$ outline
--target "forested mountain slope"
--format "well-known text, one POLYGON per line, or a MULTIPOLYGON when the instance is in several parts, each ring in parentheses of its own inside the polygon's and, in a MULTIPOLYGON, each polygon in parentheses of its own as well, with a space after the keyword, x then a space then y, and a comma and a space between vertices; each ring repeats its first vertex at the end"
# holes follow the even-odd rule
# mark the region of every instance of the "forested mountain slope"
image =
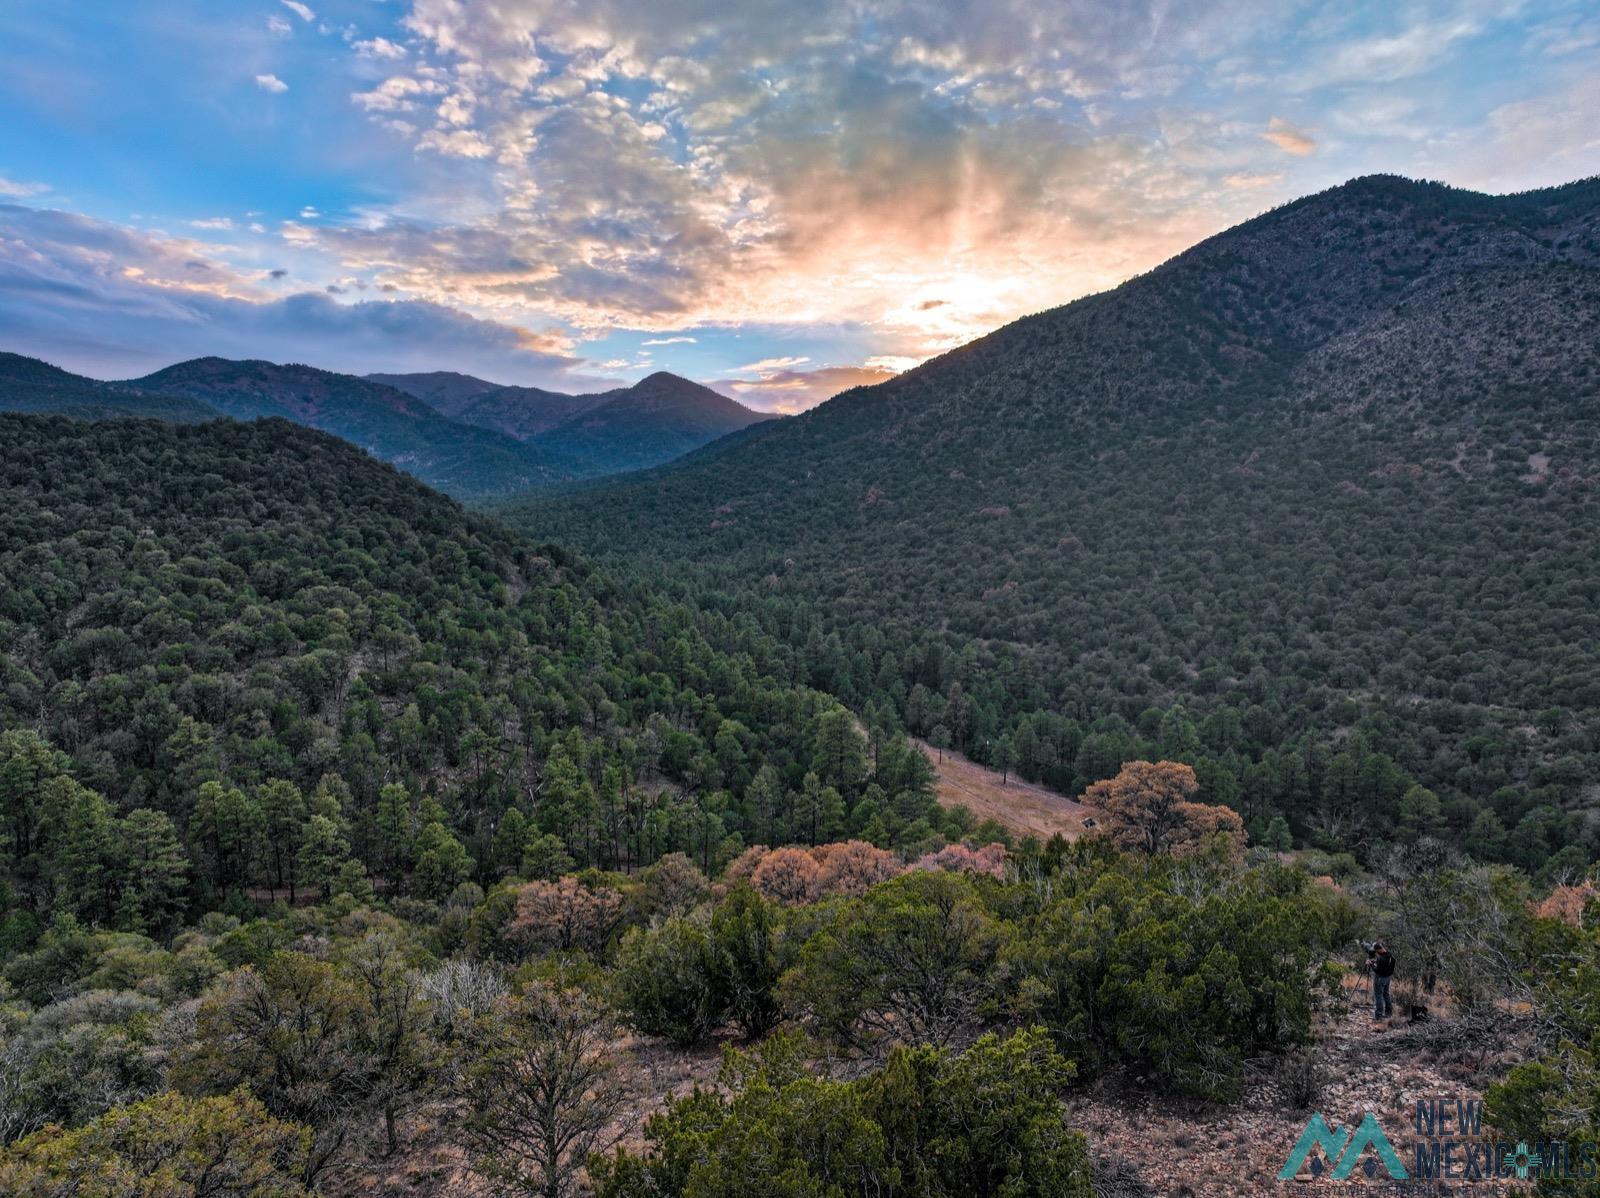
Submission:
POLYGON ((1295 202, 1218 236, 1120 288, 1023 320, 889 382, 850 393, 683 464, 512 510, 523 526, 587 550, 653 558, 717 602, 750 612, 805 652, 810 680, 855 704, 893 703, 916 733, 942 730, 977 757, 1016 753, 1025 772, 1073 790, 1152 750, 1197 762, 1212 797, 1241 803, 1258 834, 1283 815, 1297 834, 1351 847, 1440 826, 1492 855, 1593 857, 1592 780, 1600 763, 1600 539, 1600 457, 1600 181, 1501 198, 1390 177, 1371 177, 1295 202), (1429 788, 1401 810, 1413 778, 1429 788))
POLYGON ((0 352, 0 411, 62 414, 84 419, 105 419, 132 416, 190 422, 217 418, 221 414, 207 403, 189 398, 124 391, 115 386, 75 375, 39 360, 12 353, 0 352))
POLYGON ((571 462, 583 477, 649 468, 671 460, 723 436, 771 418, 699 384, 667 372, 656 372, 628 387, 597 393, 569 394, 530 387, 496 386, 467 376, 446 374, 371 375, 430 403, 452 418, 528 441, 571 462))
POLYGON ((476 397, 502 389, 501 385, 458 372, 435 371, 397 374, 376 373, 363 376, 369 381, 395 388, 422 400, 445 415, 454 417, 461 407, 476 397))
POLYGON ((755 412, 706 387, 667 372, 655 372, 630 387, 601 395, 604 401, 589 410, 572 415, 539 438, 539 443, 567 456, 595 461, 608 473, 643 469, 673 459, 723 436, 772 419, 768 414, 755 412))
POLYGON ((574 476, 569 464, 558 457, 494 431, 452 421, 427 404, 393 387, 351 376, 300 365, 204 358, 181 363, 124 385, 138 390, 191 396, 205 401, 224 414, 243 421, 276 416, 336 434, 432 485, 459 497, 479 497, 533 489, 574 476))
POLYGON ((871 823, 885 842, 917 844, 941 821, 924 758, 903 744, 882 753, 875 791, 827 747, 854 738, 852 720, 832 699, 787 682, 785 656, 759 631, 646 594, 625 594, 562 551, 528 543, 337 439, 279 420, 186 426, 3 415, 0 429, 0 709, 0 927, 65 911, 91 922, 149 928, 177 912, 117 912, 113 845, 75 839, 72 790, 40 798, 39 778, 64 772, 97 797, 90 813, 108 836, 113 816, 149 809, 172 821, 193 871, 179 886, 182 905, 201 912, 233 895, 305 884, 306 870, 348 868, 441 901, 462 880, 490 881, 523 868, 525 851, 543 862, 634 868, 670 851, 687 851, 710 870, 751 843, 834 835, 871 823), (104 886, 63 898, 70 876, 87 868, 104 886))

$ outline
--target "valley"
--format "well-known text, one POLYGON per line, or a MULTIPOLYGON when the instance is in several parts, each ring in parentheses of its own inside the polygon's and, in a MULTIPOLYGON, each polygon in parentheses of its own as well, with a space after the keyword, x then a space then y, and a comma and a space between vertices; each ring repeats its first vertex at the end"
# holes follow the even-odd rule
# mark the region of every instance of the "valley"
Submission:
MULTIPOLYGON (((1600 187, 1591 181, 1501 197, 1372 175, 1273 209, 1114 289, 1023 319, 894 377, 776 420, 664 371, 618 389, 574 396, 443 371, 348 374, 262 360, 194 359, 128 382, 104 382, 10 353, 0 363, 0 1191, 36 1198, 304 1198, 382 1193, 621 1198, 1123 1196, 1280 1193, 1280 1174, 1315 1111, 1347 1129, 1369 1112, 1417 1171, 1406 1117, 1420 1098, 1460 1095, 1511 1145, 1594 1140, 1596 774, 1600 769, 1600 187), (1394 961, 1394 1013, 1382 1014, 1369 962, 1394 961)), ((1311 1180, 1344 1148, 1290 1169, 1311 1180)), ((1504 1170, 1472 1192, 1519 1192, 1504 1170)), ((1390 1159, 1357 1145, 1372 1178, 1390 1159)))

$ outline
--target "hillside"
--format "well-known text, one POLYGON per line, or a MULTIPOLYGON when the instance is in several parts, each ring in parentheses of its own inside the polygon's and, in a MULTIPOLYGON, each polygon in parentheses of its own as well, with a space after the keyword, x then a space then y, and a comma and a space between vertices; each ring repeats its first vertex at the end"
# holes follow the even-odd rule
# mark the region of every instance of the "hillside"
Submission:
POLYGON ((607 402, 607 393, 569 394, 528 387, 507 386, 475 397, 458 409, 457 417, 466 422, 495 429, 522 440, 538 438, 572 418, 592 410, 607 402))
POLYGON ((1423 825, 1533 864, 1577 840, 1568 858, 1588 860, 1600 720, 1600 668, 1580 646, 1600 638, 1596 588, 1600 353, 1600 181, 1502 198, 1375 176, 1293 203, 1213 238, 1121 288, 1025 319, 891 381, 843 394, 807 414, 755 430, 730 448, 647 474, 512 507, 513 520, 589 551, 647 560, 713 605, 752 614, 805 655, 809 679, 856 705, 889 704, 921 735, 940 725, 977 760, 1014 752, 1026 775, 1074 792, 1129 757, 1155 752, 1196 762, 1211 797, 1241 804, 1257 835, 1281 815, 1300 838, 1367 849, 1423 825), (1428 789, 1401 809, 1413 779, 1428 789))
POLYGON ((534 445, 570 463, 579 477, 592 477, 658 466, 733 432, 770 419, 694 382, 666 372, 657 372, 631 386, 598 393, 568 394, 529 387, 499 386, 458 374, 371 375, 428 402, 455 420, 500 432, 534 445))
POLYGON ((368 381, 394 388, 420 399, 445 415, 455 417, 463 406, 474 398, 501 389, 501 385, 456 372, 436 371, 401 374, 374 373, 362 376, 368 381))
POLYGON ((449 420, 416 397, 382 384, 301 365, 205 358, 181 363, 124 385, 128 388, 195 397, 238 420, 278 417, 338 435, 425 481, 458 497, 481 497, 538 488, 573 476, 561 459, 498 433, 449 420))
POLYGON ((193 422, 219 418, 220 413, 210 405, 198 400, 178 396, 125 392, 113 386, 67 372, 40 360, 0 351, 0 411, 61 414, 83 419, 103 419, 137 417, 184 422, 193 422))
POLYGON ((593 397, 601 401, 589 409, 573 414, 538 437, 538 443, 564 455, 596 463, 604 474, 644 469, 669 461, 723 436, 772 419, 769 415, 753 411, 710 389, 666 372, 655 372, 630 387, 593 397))
MULTIPOLYGON (((293 864, 257 840, 245 863, 204 844, 195 807, 210 782, 249 789, 278 778, 309 794, 330 770, 345 784, 353 845, 375 872, 382 862, 375 823, 380 790, 397 781, 440 807, 439 819, 466 845, 485 882, 520 863, 523 844, 493 844, 510 807, 590 864, 636 866, 674 849, 728 857, 756 838, 740 800, 763 764, 762 784, 777 788, 758 828, 769 839, 783 829, 810 760, 815 718, 837 704, 788 682, 774 643, 650 594, 627 592, 562 551, 521 539, 333 437, 277 419, 195 425, 88 423, 49 417, 0 416, 0 569, 11 583, 0 596, 0 728, 30 728, 76 760, 76 777, 122 809, 154 804, 188 830, 190 853, 214 869, 197 894, 207 902, 233 887, 293 884, 293 864), (583 772, 567 797, 547 771, 567 754, 583 772)), ((927 821, 892 818, 888 827, 913 839, 930 835, 927 821)), ((930 780, 919 773, 917 809, 937 821, 930 780)))

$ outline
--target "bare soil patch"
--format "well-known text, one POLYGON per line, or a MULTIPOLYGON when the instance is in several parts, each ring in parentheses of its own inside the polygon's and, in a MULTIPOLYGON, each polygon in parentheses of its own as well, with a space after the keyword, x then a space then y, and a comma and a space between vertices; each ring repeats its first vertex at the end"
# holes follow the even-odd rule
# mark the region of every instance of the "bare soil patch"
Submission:
POLYGON ((1021 834, 1047 838, 1057 833, 1072 841, 1085 833, 1084 818, 1093 816, 1093 809, 1077 801, 1012 775, 1003 782, 1001 774, 967 759, 964 755, 948 750, 942 754, 924 741, 913 741, 927 755, 937 774, 936 791, 939 802, 946 807, 965 805, 980 821, 992 818, 1021 834))

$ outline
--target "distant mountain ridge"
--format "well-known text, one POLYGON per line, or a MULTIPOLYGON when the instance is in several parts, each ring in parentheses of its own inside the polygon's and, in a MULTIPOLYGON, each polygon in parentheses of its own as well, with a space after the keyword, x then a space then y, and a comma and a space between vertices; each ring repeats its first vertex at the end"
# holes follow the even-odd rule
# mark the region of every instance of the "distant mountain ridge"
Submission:
POLYGON ((184 395, 203 400, 224 414, 242 421, 275 416, 335 434, 410 472, 423 481, 458 497, 473 498, 541 488, 576 477, 578 473, 564 459, 495 432, 452 421, 427 404, 393 387, 304 365, 203 358, 178 364, 124 385, 142 391, 184 395))
POLYGON ((216 418, 221 414, 210 405, 196 399, 171 395, 155 395, 122 390, 116 385, 81 377, 39 360, 12 353, 0 352, 0 411, 62 414, 82 419, 106 419, 136 417, 192 423, 216 418))
POLYGON ((357 377, 304 365, 206 357, 183 362, 134 380, 103 383, 18 354, 0 353, 0 411, 47 412, 85 419, 140 417, 189 423, 226 417, 244 421, 276 417, 334 434, 459 499, 480 500, 544 490, 621 471, 655 466, 767 418, 689 380, 660 372, 630 387, 578 396, 493 383, 455 372, 357 377))
POLYGON ((773 418, 768 414, 755 412, 705 386, 660 370, 632 385, 598 393, 570 394, 529 387, 500 386, 469 376, 448 374, 370 375, 432 404, 452 419, 501 432, 582 464, 592 474, 608 474, 646 468, 661 464, 730 433, 773 418))
POLYGON ((501 385, 457 372, 437 371, 432 372, 401 374, 376 373, 363 376, 370 381, 393 387, 422 400, 453 419, 463 404, 480 395, 501 389, 501 385))

